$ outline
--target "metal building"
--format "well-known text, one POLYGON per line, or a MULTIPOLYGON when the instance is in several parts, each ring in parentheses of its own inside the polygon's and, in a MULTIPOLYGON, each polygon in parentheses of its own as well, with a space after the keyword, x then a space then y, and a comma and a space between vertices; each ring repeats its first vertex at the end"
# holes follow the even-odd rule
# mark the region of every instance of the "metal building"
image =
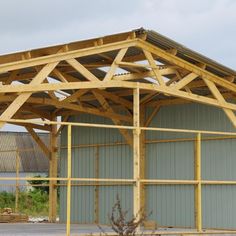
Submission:
MULTIPOLYGON (((0 177, 15 177, 18 171, 21 177, 31 176, 32 177, 37 175, 46 176, 48 175, 49 167, 49 163, 47 158, 37 144, 27 132, 0 132, 0 177), (17 162, 18 164, 18 170, 17 167, 17 162)), ((5 181, 1 180, 0 183, 0 191, 15 191, 14 181, 5 181)), ((39 137, 46 143, 48 143, 49 139, 48 133, 38 133, 39 137)), ((27 184, 27 181, 20 181, 21 189, 27 184)))
MULTIPOLYGON (((119 131, 115 130, 76 127, 73 131, 72 142, 72 177, 87 178, 103 178, 118 179, 122 178, 131 179, 133 174, 132 157, 132 149, 126 144, 119 131)), ((195 135, 189 134, 146 132, 146 159, 145 170, 145 179, 194 180, 194 149, 195 135)), ((181 183, 169 185, 145 185, 145 210, 152 213, 149 219, 157 221, 158 225, 165 226, 194 228, 194 185, 181 183)), ((133 189, 131 184, 113 186, 109 185, 100 186, 92 184, 81 184, 82 186, 72 186, 72 223, 94 223, 109 224, 108 216, 116 199, 116 195, 119 194, 124 208, 133 211, 132 206, 133 189)), ((221 110, 203 105, 195 104, 186 104, 182 105, 173 105, 162 107, 149 126, 162 128, 173 127, 180 129, 209 130, 234 131, 235 129, 221 110)), ((203 221, 203 228, 236 229, 235 215, 236 209, 236 186, 226 183, 218 185, 206 184, 202 187, 203 221)), ((202 139, 202 180, 236 180, 235 168, 236 164, 236 142, 235 137, 213 137, 206 135, 202 139)), ((78 117, 73 117, 73 122, 105 123, 110 124, 108 119, 80 114, 78 117)), ((66 185, 61 188, 60 209, 60 218, 61 222, 66 222, 66 185)), ((67 162, 67 151, 62 149, 60 166, 63 171, 62 176, 66 178, 67 162)), ((67 130, 63 128, 62 137, 62 146, 66 146, 67 130)), ((151 111, 146 110, 146 118, 151 111)))
POLYGON ((236 71, 220 64, 155 32, 141 28, 136 30, 98 38, 0 56, 0 109, 0 128, 6 123, 24 126, 38 144, 49 160, 49 178, 42 178, 50 181, 50 203, 49 216, 51 223, 56 221, 57 188, 61 187, 60 206, 60 220, 67 223, 67 235, 70 236, 70 223, 107 223, 107 214, 113 205, 116 194, 120 195, 124 208, 130 209, 130 214, 136 214, 140 217, 139 210, 154 211, 150 218, 156 220, 161 226, 193 227, 198 233, 202 233, 204 228, 235 229, 234 217, 235 207, 235 145, 236 129, 235 105, 236 86, 235 81, 236 71), (45 143, 35 131, 36 129, 50 131, 50 143, 45 143), (61 145, 59 151, 57 138, 62 131, 61 145), (60 164, 60 176, 58 177, 58 160, 60 164))

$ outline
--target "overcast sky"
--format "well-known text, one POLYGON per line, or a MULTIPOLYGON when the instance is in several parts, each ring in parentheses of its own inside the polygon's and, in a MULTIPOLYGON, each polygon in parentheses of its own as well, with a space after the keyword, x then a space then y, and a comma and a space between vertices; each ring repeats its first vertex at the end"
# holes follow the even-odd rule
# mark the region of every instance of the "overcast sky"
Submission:
POLYGON ((221 63, 236 70, 236 0, 0 0, 0 54, 46 46, 95 37, 131 30, 142 27, 154 30, 168 37, 221 63))

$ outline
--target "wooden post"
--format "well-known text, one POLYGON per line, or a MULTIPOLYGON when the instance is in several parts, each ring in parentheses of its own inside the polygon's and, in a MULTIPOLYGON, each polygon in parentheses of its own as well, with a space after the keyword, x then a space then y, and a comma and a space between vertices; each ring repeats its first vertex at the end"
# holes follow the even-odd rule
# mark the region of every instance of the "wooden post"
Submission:
MULTIPOLYGON (((146 150, 145 137, 145 130, 141 130, 140 137, 140 178, 142 179, 146 179, 145 168, 145 154, 146 150)), ((146 193, 145 188, 145 184, 143 183, 141 183, 141 209, 143 213, 145 213, 146 207, 146 201, 145 197, 146 193)), ((140 125, 143 127, 145 123, 145 106, 141 106, 140 109, 140 125)))
MULTIPOLYGON (((50 140, 50 156, 49 165, 50 163, 49 170, 49 177, 52 178, 56 178, 57 176, 57 169, 58 165, 57 160, 57 125, 51 125, 50 140)), ((55 180, 50 180, 49 183, 49 220, 51 223, 55 223, 57 218, 57 181, 55 180)))
POLYGON ((67 143, 67 179, 68 177, 67 184, 67 213, 66 230, 66 236, 70 236, 70 232, 71 214, 71 158, 72 160, 71 153, 71 125, 68 125, 67 143))
POLYGON ((202 202, 201 195, 202 197, 201 188, 201 184, 202 186, 201 179, 201 133, 198 133, 197 136, 195 143, 195 180, 199 181, 195 187, 195 227, 197 228, 198 232, 201 232, 202 230, 202 202))
POLYGON ((140 218, 141 202, 141 188, 140 173, 141 175, 140 168, 140 122, 139 101, 139 88, 137 88, 133 90, 133 125, 135 128, 133 132, 133 177, 135 181, 133 193, 133 212, 136 217, 137 215, 137 220, 141 219, 140 218))
MULTIPOLYGON (((95 223, 98 224, 99 222, 99 186, 96 182, 95 185, 96 183, 95 190, 95 207, 94 211, 95 215, 95 223)), ((96 146, 95 155, 95 178, 99 178, 99 146, 96 146)))
MULTIPOLYGON (((17 213, 19 210, 19 181, 20 180, 16 179, 16 183, 15 196, 15 212, 17 213)), ((19 152, 17 149, 16 154, 16 178, 19 178, 19 169, 20 159, 19 152)))

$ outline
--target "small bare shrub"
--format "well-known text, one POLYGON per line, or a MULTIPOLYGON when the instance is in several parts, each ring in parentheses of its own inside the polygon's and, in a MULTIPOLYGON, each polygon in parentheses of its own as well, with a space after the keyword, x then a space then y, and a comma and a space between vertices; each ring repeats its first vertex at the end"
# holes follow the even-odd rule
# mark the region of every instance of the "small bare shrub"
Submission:
POLYGON ((143 223, 151 213, 148 215, 146 215, 140 208, 140 211, 134 216, 130 219, 127 219, 128 210, 123 211, 122 208, 120 199, 118 195, 115 203, 112 209, 111 215, 109 217, 110 223, 113 231, 117 233, 120 236, 132 236, 136 235, 136 232, 139 226, 141 226, 143 223))

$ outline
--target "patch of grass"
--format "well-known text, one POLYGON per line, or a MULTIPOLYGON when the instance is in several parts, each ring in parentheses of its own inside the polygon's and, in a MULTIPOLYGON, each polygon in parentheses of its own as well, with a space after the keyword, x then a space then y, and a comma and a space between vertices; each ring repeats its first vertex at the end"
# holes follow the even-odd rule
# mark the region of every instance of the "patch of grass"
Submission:
MULTIPOLYGON (((31 216, 46 216, 48 215, 49 203, 49 195, 45 192, 38 189, 35 189, 27 191, 23 191, 19 193, 19 212, 27 214, 31 216)), ((5 192, 0 192, 0 207, 1 209, 6 208, 12 208, 14 211, 15 205, 15 196, 13 193, 5 192)))

